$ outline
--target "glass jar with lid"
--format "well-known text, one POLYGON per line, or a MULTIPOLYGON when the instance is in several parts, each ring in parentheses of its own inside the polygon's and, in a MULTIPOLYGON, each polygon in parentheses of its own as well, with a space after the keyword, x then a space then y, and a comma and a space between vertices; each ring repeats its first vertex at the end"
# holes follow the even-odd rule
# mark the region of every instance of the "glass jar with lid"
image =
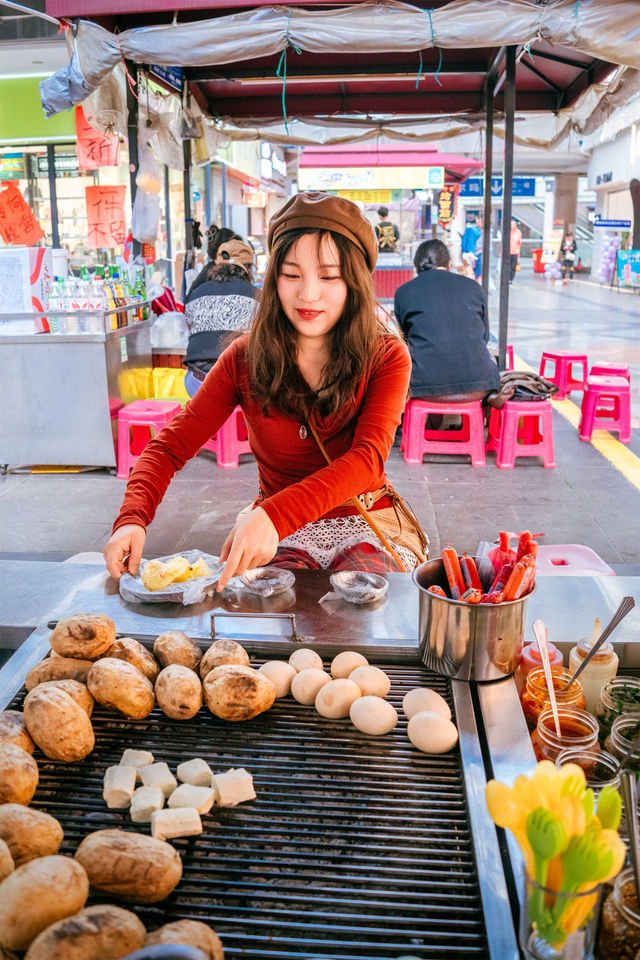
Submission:
POLYGON ((587 788, 592 789, 596 798, 600 791, 606 786, 620 787, 621 781, 620 773, 621 769, 618 759, 598 747, 590 749, 575 747, 569 747, 561 751, 556 758, 556 767, 560 768, 565 764, 570 763, 575 764, 582 768, 585 774, 587 788))
POLYGON ((640 714, 623 714, 615 718, 610 733, 605 742, 605 750, 619 760, 626 756, 624 765, 640 773, 640 746, 632 747, 634 742, 640 731, 640 714))
POLYGON ((598 723, 595 717, 583 710, 558 706, 558 712, 560 735, 556 733, 552 709, 548 708, 542 711, 538 718, 536 729, 531 736, 531 741, 538 761, 546 759, 554 763, 562 750, 571 747, 583 750, 598 749, 598 723))
POLYGON ((640 950, 640 909, 638 905, 632 869, 624 869, 615 879, 613 889, 604 901, 598 945, 598 957, 602 960, 634 960, 640 950))
POLYGON ((623 714, 634 714, 640 716, 640 679, 633 677, 618 676, 604 683, 602 687, 600 697, 596 704, 594 712, 600 725, 600 743, 604 743, 610 732, 615 718, 623 714))
MULTIPOLYGON (((619 660, 611 641, 605 641, 602 646, 592 657, 580 675, 586 702, 586 708, 589 712, 593 712, 601 693, 602 685, 616 676, 618 669, 619 660)), ((593 644, 593 637, 580 640, 570 653, 569 668, 572 673, 578 669, 590 651, 593 644)))
MULTIPOLYGON (((527 676, 525 686, 520 696, 520 700, 524 715, 530 732, 535 731, 539 716, 543 710, 550 706, 548 691, 544 670, 540 669, 531 670, 527 676)), ((580 680, 576 680, 570 687, 566 688, 572 672, 563 668, 553 667, 551 672, 558 705, 575 709, 585 710, 586 702, 580 680)))

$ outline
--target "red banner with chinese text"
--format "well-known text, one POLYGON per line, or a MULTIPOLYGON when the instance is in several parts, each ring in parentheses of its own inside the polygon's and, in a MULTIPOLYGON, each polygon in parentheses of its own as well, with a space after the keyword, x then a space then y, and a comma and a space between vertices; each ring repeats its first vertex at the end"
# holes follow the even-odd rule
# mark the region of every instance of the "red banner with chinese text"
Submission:
POLYGON ((456 215, 457 209, 457 201, 459 185, 446 185, 441 189, 438 204, 438 221, 442 227, 446 227, 452 222, 456 215))
POLYGON ((125 198, 125 185, 111 185, 109 186, 89 186, 85 187, 88 232, 88 247, 97 248, 123 247, 126 235, 124 204, 125 198))
POLYGON ((33 212, 25 200, 17 185, 12 183, 0 192, 0 233, 6 245, 32 245, 44 237, 44 233, 33 212))
POLYGON ((76 106, 75 111, 76 138, 76 147, 79 169, 83 171, 92 170, 102 167, 119 165, 120 155, 120 144, 118 134, 105 134, 89 126, 81 106, 76 106))

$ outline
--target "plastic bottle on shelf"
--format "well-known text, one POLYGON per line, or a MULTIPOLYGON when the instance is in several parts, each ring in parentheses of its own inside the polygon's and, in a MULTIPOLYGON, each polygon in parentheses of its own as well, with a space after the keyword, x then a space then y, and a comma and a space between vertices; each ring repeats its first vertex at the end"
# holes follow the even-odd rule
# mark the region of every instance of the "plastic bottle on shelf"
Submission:
MULTIPOLYGON (((605 682, 614 678, 618 672, 619 659, 610 640, 605 642, 593 657, 582 672, 580 676, 586 700, 586 709, 593 713, 600 696, 602 687, 605 682)), ((600 635, 600 623, 599 618, 595 623, 592 636, 581 640, 570 650, 569 669, 573 674, 578 668, 600 635)))
MULTIPOLYGON (((516 685, 519 692, 521 692, 525 685, 528 673, 533 669, 537 669, 542 667, 542 660, 536 639, 524 646, 519 666, 516 672, 515 677, 516 685)), ((551 667, 563 668, 563 656, 561 652, 552 642, 548 642, 548 648, 551 667)))

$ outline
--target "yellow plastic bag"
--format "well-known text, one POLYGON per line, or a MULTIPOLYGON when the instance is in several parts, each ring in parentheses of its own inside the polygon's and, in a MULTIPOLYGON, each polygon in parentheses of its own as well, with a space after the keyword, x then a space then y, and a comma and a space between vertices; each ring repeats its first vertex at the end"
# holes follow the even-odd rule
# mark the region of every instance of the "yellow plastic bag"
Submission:
POLYGON ((157 367, 152 370, 153 386, 153 394, 154 398, 159 399, 171 398, 185 401, 190 399, 189 395, 185 389, 184 382, 186 370, 183 368, 157 367))

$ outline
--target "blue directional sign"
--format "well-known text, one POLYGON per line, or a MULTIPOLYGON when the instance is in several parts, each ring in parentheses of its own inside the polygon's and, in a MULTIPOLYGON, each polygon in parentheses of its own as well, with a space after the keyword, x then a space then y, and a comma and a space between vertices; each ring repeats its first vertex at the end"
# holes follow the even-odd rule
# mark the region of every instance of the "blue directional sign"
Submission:
POLYGON ((149 69, 150 73, 162 80, 168 85, 181 92, 182 91, 183 73, 182 68, 178 66, 165 66, 150 64, 149 69))
MULTIPOLYGON (((517 197, 535 197, 535 177, 513 177, 513 183, 512 196, 517 197)), ((484 193, 484 180, 480 177, 470 177, 461 184, 459 195, 462 197, 482 197, 484 193)), ((492 177, 491 186, 491 192, 493 197, 501 197, 503 191, 502 187, 503 183, 503 177, 492 177)))
POLYGON ((631 220, 619 220, 598 218, 594 220, 593 226, 595 227, 615 229, 630 229, 631 225, 631 220))

